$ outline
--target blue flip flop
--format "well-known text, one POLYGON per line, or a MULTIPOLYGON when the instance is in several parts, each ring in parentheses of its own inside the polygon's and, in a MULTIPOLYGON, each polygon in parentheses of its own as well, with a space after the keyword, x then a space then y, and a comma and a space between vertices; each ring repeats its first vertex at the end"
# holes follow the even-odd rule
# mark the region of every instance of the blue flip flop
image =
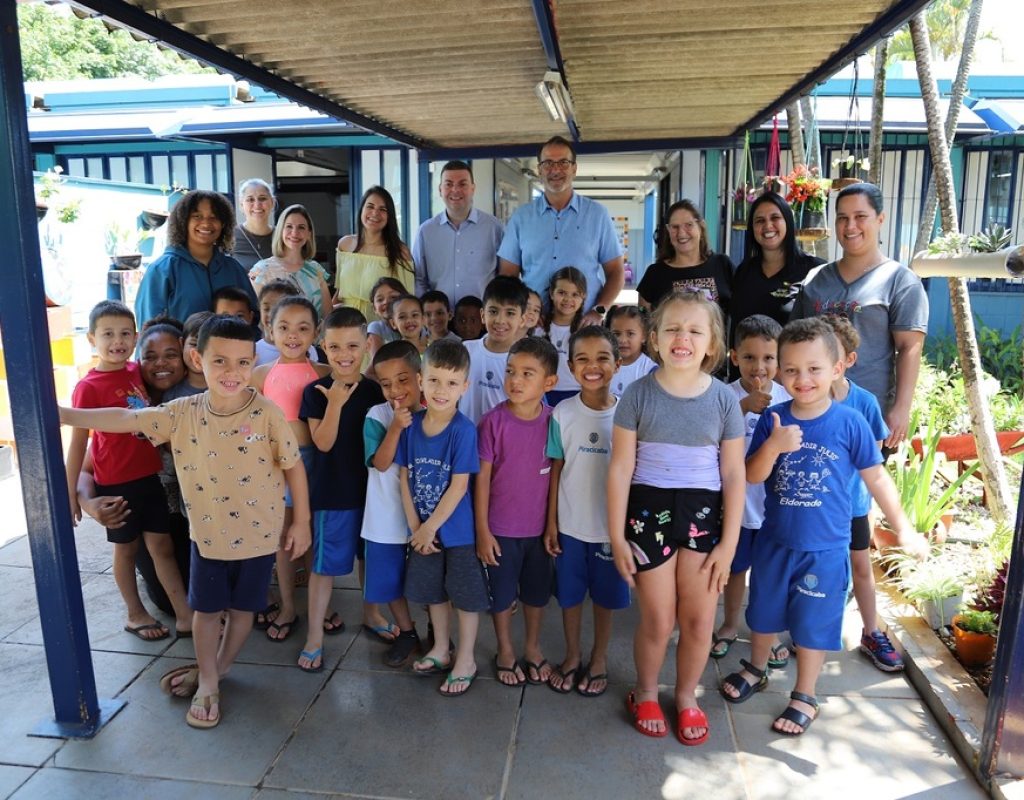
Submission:
POLYGON ((319 657, 321 662, 316 666, 305 667, 300 664, 296 665, 303 671, 309 673, 319 673, 324 670, 323 655, 322 648, 318 648, 312 652, 304 650, 300 651, 300 658, 305 658, 312 662, 319 657))

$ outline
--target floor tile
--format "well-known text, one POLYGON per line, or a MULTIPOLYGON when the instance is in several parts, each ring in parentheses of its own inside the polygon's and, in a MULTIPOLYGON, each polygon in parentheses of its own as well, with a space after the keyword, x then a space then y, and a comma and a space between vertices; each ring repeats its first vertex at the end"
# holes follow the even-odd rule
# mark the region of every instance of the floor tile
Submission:
MULTIPOLYGON (((109 571, 112 563, 112 545, 107 542, 105 529, 86 516, 74 530, 74 540, 80 571, 88 573, 100 573, 109 571)), ((23 536, 8 543, 0 549, 0 565, 7 566, 30 567, 32 563, 28 536, 23 536)))
POLYGON ((15 790, 27 781, 35 772, 35 768, 5 765, 0 765, 0 799, 5 800, 11 796, 15 790))
MULTIPOLYGON (((63 800, 123 800, 128 797, 149 800, 192 800, 215 797, 219 800, 249 800, 253 795, 253 789, 247 786, 228 786, 182 780, 157 779, 88 771, 49 768, 40 771, 13 796, 12 800, 34 800, 38 798, 59 798, 63 800)), ((186 768, 183 773, 192 772, 186 768)), ((181 777, 194 777, 189 774, 181 777)))

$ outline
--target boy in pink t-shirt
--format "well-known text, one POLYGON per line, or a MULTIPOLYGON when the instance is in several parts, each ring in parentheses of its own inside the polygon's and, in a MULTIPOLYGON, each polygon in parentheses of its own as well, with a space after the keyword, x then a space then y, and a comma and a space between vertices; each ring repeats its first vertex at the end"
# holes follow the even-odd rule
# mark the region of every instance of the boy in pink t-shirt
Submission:
POLYGON ((543 544, 551 463, 546 454, 547 431, 551 410, 542 400, 557 382, 558 351, 546 340, 532 337, 518 340, 510 349, 504 384, 507 399, 482 417, 478 433, 480 472, 475 482, 474 499, 478 556, 487 568, 498 651, 494 661, 498 680, 509 686, 545 683, 552 670, 540 651, 539 635, 543 609, 550 599, 554 564, 543 544), (522 603, 525 623, 524 670, 517 659, 511 637, 511 608, 517 597, 522 603))

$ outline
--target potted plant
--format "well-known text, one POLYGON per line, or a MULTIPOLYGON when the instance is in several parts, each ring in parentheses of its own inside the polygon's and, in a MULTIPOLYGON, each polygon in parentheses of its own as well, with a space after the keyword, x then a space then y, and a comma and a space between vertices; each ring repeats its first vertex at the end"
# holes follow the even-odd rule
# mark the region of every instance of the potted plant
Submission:
POLYGON ((995 648, 998 628, 994 612, 972 609, 964 609, 952 618, 952 626, 957 656, 964 666, 971 667, 983 666, 992 660, 995 648))
POLYGON ((786 200, 792 208, 797 228, 795 236, 800 240, 811 241, 828 238, 829 232, 825 217, 830 181, 821 177, 817 168, 809 168, 801 164, 782 180, 787 186, 786 200))
POLYGON ((105 232, 106 250, 111 260, 113 269, 136 269, 141 265, 142 255, 139 251, 139 244, 152 236, 152 232, 142 229, 132 229, 121 225, 115 221, 111 221, 105 232))
POLYGON ((733 205, 732 218, 732 228, 735 230, 746 230, 750 206, 756 199, 757 195, 752 185, 748 183, 744 183, 736 188, 732 194, 733 205))
POLYGON ((838 190, 850 185, 867 180, 871 162, 865 157, 858 157, 852 154, 842 158, 837 158, 832 161, 832 169, 838 171, 838 177, 832 180, 831 185, 832 190, 838 190))
POLYGON ((947 625, 963 602, 964 582, 963 566, 954 559, 932 557, 922 562, 917 562, 910 555, 902 554, 890 557, 889 578, 902 594, 916 606, 930 627, 934 630, 947 625))

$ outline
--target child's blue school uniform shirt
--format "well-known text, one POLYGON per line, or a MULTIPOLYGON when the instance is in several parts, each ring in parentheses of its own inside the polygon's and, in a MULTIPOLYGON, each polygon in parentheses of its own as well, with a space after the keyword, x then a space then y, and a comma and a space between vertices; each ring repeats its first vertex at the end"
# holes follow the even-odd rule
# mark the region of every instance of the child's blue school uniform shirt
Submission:
POLYGON ((766 482, 765 518, 759 534, 794 550, 815 551, 850 546, 852 509, 849 489, 851 477, 858 471, 881 463, 882 458, 867 422, 859 413, 846 406, 833 402, 827 411, 813 420, 798 420, 792 414, 791 401, 767 408, 754 430, 748 456, 756 452, 769 436, 773 423, 772 411, 778 413, 783 425, 799 424, 804 435, 799 451, 780 454, 766 482))
MULTIPOLYGON (((867 421, 872 433, 875 442, 884 441, 889 435, 890 431, 885 422, 877 398, 871 393, 848 379, 849 387, 847 396, 841 403, 859 412, 867 421)), ((871 504, 871 496, 858 472, 855 472, 849 487, 853 517, 865 516, 870 512, 871 504)))
MULTIPOLYGON (((409 486, 415 508, 420 520, 424 521, 432 514, 451 482, 451 476, 455 474, 475 474, 479 472, 479 463, 476 428, 466 416, 458 411, 446 428, 435 436, 427 436, 422 429, 426 410, 413 415, 412 425, 402 431, 394 461, 409 470, 409 486)), ((437 532, 442 544, 445 548, 475 544, 475 527, 469 487, 455 510, 437 532)))

